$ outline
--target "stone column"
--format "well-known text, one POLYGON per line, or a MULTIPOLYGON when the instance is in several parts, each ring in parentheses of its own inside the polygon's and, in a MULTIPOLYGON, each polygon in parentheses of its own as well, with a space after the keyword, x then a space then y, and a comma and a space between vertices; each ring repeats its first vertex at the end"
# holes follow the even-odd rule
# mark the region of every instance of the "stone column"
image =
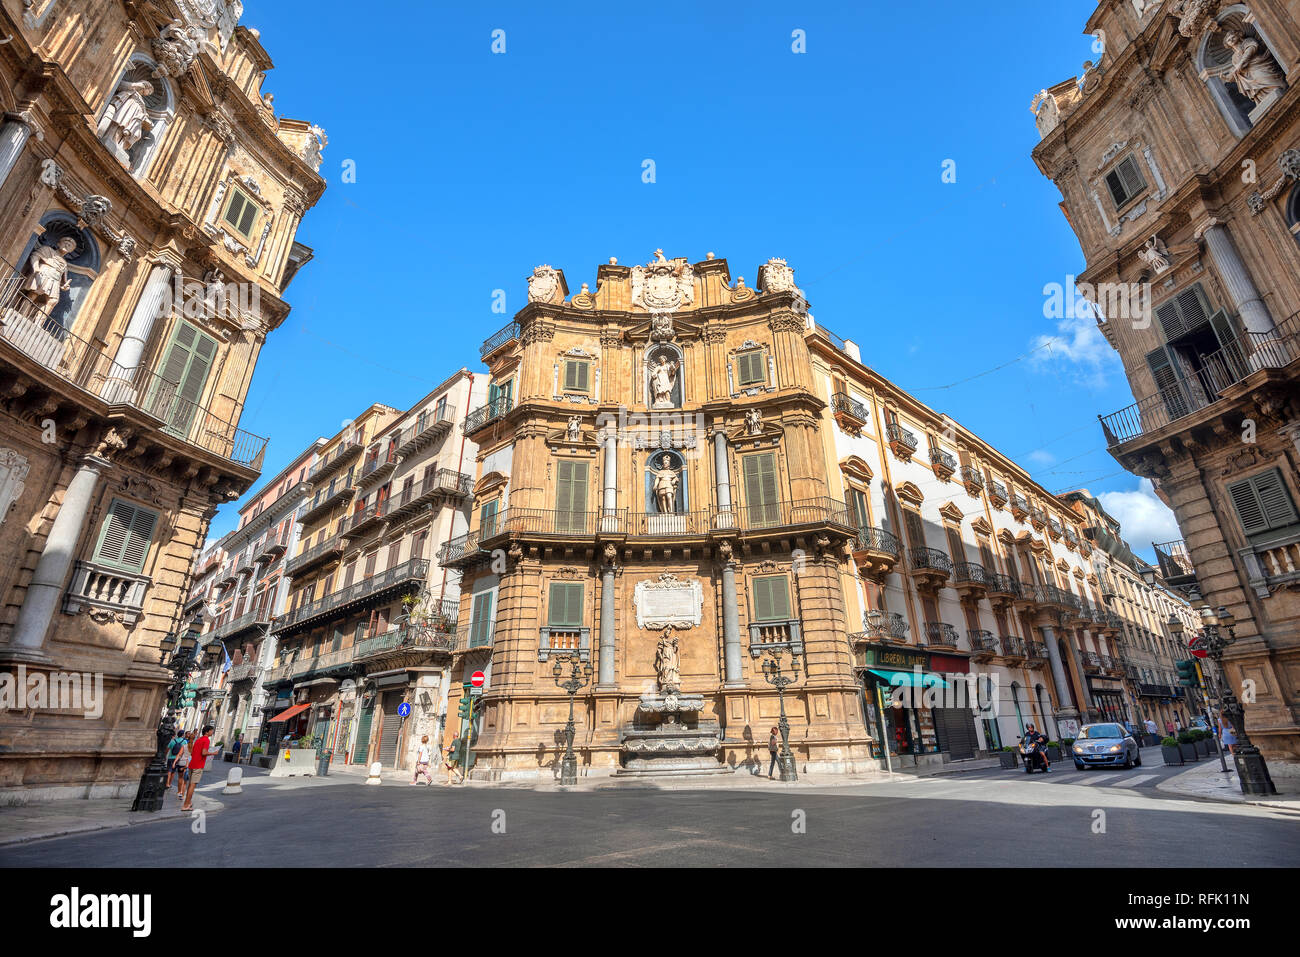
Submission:
POLYGON ((724 680, 727 685, 743 685, 741 644, 738 618, 738 610, 735 562, 723 561, 722 568, 723 620, 724 636, 724 680))
MULTIPOLYGON (((727 441, 725 432, 719 428, 713 435, 717 508, 720 513, 732 511, 731 487, 729 472, 727 441)), ((720 519, 715 522, 716 527, 735 527, 734 518, 720 519)))
POLYGON ((103 396, 108 402, 132 402, 135 398, 133 379, 143 354, 147 340, 162 309, 169 290, 172 267, 168 263, 159 262, 154 265, 116 353, 113 370, 105 384, 103 396))
POLYGON ((611 424, 607 426, 604 438, 603 505, 605 517, 612 517, 617 509, 617 456, 618 444, 616 427, 611 424))
POLYGON ((111 466, 108 460, 92 454, 86 456, 69 485, 48 536, 15 624, 9 651, 28 658, 46 658, 43 648, 48 630, 60 600, 101 472, 111 466))
POLYGON ((5 184, 32 133, 32 129, 27 119, 20 114, 6 112, 3 116, 3 125, 0 125, 0 188, 5 184))
POLYGON ((614 564, 605 564, 602 569, 602 583, 599 634, 598 665, 598 687, 612 688, 615 683, 614 655, 616 610, 614 585, 616 570, 614 564))
POLYGON ((1212 220, 1210 225, 1204 229, 1203 236, 1217 270, 1241 319, 1245 332, 1259 335, 1272 333, 1275 329, 1273 320, 1246 266, 1240 256, 1225 224, 1212 220))
POLYGON ((1056 637, 1052 628, 1048 625, 1040 626, 1044 637, 1057 694, 1057 699, 1060 704, 1058 708, 1058 714, 1069 716, 1077 716, 1077 711, 1069 704, 1071 697, 1069 682, 1059 650, 1056 637))

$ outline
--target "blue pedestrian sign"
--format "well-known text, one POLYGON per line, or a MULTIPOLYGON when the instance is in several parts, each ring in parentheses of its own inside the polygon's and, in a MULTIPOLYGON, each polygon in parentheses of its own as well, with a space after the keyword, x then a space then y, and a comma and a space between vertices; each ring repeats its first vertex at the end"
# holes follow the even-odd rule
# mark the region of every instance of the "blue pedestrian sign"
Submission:
POLYGON ((398 713, 400 717, 404 718, 409 716, 411 712, 411 704, 404 702, 398 706, 398 713))

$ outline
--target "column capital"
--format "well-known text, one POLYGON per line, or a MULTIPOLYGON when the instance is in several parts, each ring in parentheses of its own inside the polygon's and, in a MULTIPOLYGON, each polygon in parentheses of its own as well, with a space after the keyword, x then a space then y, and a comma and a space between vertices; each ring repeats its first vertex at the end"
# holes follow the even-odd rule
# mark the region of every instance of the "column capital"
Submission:
POLYGON ((35 131, 38 129, 34 119, 30 113, 25 111, 6 111, 1 114, 5 124, 14 123, 25 126, 30 130, 35 131))
POLYGON ((1199 242, 1204 238, 1204 234, 1210 229, 1216 226, 1224 226, 1227 224, 1215 217, 1209 216, 1196 227, 1193 234, 1195 240, 1199 242))

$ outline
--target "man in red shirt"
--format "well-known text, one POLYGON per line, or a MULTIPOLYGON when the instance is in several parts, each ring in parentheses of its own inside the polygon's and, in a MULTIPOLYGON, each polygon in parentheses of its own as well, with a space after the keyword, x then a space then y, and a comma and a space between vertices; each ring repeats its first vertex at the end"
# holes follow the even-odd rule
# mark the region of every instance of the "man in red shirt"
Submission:
POLYGON ((192 810, 192 800, 194 792, 202 776, 211 749, 210 735, 214 728, 211 724, 203 728, 202 735, 194 741, 191 751, 191 756, 189 764, 190 777, 182 808, 183 812, 192 810))

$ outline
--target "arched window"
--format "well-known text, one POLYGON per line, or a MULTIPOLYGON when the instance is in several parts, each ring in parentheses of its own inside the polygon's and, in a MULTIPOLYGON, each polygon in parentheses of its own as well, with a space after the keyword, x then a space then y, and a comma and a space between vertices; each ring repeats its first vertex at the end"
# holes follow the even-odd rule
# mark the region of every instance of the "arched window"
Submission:
POLYGON ((1242 4, 1235 4, 1223 10, 1217 19, 1220 29, 1205 34, 1198 49, 1197 66, 1217 107, 1232 131, 1240 137, 1251 129, 1255 121, 1252 115, 1267 106, 1267 88, 1274 82, 1268 78, 1275 74, 1277 82, 1284 83, 1276 54, 1256 23, 1247 22, 1248 8, 1242 4), (1243 52, 1254 51, 1243 62, 1245 77, 1237 77, 1234 72, 1234 41, 1229 39, 1234 34, 1240 37, 1243 52))
POLYGON ((1011 695, 1019 728, 1020 734, 1023 735, 1025 730, 1025 723, 1020 698, 1020 685, 1016 682, 1011 683, 1011 695))
POLYGON ((97 133, 113 155, 137 178, 144 178, 174 116, 175 100, 173 88, 167 79, 155 76, 157 65, 143 54, 135 54, 121 76, 100 117, 97 133))
POLYGON ((23 294, 22 312, 30 313, 26 318, 40 325, 45 332, 63 341, 87 296, 100 268, 100 248, 89 229, 78 228, 76 216, 64 210, 51 210, 40 219, 40 231, 33 234, 19 259, 17 282, 23 294), (67 268, 62 270, 57 260, 60 255, 67 268), (46 247, 38 255, 37 246, 46 247))

